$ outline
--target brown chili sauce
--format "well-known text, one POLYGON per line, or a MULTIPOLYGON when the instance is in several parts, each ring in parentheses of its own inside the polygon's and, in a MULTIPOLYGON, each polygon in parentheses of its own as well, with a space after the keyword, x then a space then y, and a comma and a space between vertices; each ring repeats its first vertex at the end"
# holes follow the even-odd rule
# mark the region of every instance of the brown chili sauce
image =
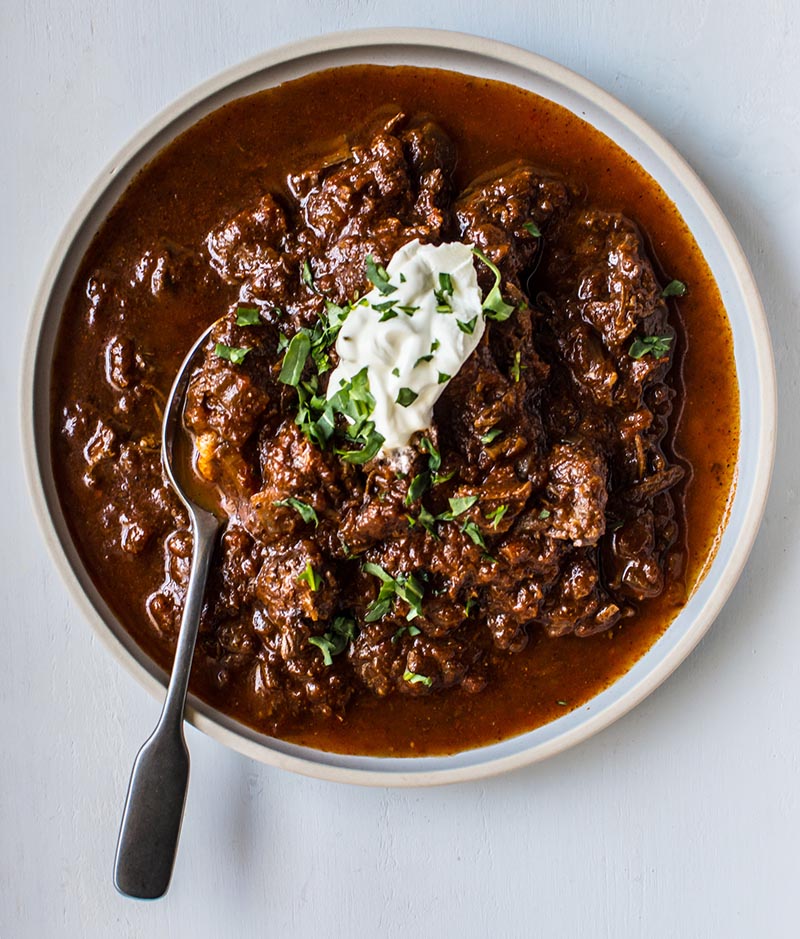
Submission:
MULTIPOLYGON (((730 327, 713 277, 691 233, 667 196, 636 162, 600 132, 560 106, 516 87, 445 71, 364 65, 321 72, 226 104, 177 137, 138 174, 100 228, 82 262, 64 309, 53 364, 53 463, 60 499, 77 548, 101 594, 142 649, 167 670, 173 654, 191 556, 187 515, 162 478, 158 440, 165 397, 180 361, 201 331, 221 319, 192 379, 185 413, 199 475, 217 491, 230 514, 209 581, 191 689, 216 708, 266 733, 325 750, 376 755, 431 755, 493 743, 547 723, 592 698, 626 672, 663 633, 694 591, 713 557, 734 489, 739 427, 738 392, 730 327), (371 288, 364 259, 383 265, 411 239, 474 244, 499 268, 502 300, 515 310, 506 320, 491 320, 477 349, 444 390, 428 433, 415 437, 402 470, 377 458, 359 463, 341 413, 326 442, 314 437, 334 349, 329 314, 371 288), (321 338, 295 383, 280 379, 287 343, 301 330, 321 338), (219 349, 248 349, 237 362, 219 349)), ((494 284, 491 268, 475 260, 484 297, 494 284)))

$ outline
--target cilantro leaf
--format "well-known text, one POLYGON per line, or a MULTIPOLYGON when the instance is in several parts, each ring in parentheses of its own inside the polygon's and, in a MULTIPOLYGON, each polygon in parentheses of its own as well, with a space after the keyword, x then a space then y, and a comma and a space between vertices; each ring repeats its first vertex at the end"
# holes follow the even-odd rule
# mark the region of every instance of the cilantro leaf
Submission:
POLYGON ((687 291, 687 287, 685 283, 679 280, 674 279, 667 284, 662 291, 661 296, 663 297, 684 296, 687 291))
POLYGON ((308 259, 305 259, 302 266, 301 277, 303 283, 311 290, 316 292, 313 273, 308 259))
POLYGON ((331 628, 322 635, 309 637, 308 642, 322 650, 324 666, 331 666, 333 662, 333 656, 341 653, 355 638, 357 630, 355 621, 350 617, 338 615, 331 624, 331 628))
POLYGON ((410 609, 407 615, 407 620, 412 620, 422 614, 422 601, 424 594, 423 587, 413 574, 405 575, 401 574, 395 579, 397 596, 408 604, 410 609))
POLYGON ((438 372, 438 377, 437 384, 443 384, 450 380, 452 376, 448 374, 442 372, 438 372))
POLYGON ((440 272, 438 276, 439 283, 439 287, 434 290, 434 295, 437 302, 436 311, 442 313, 451 313, 452 309, 451 298, 454 292, 452 278, 450 273, 440 272))
POLYGON ((319 523, 319 519, 314 508, 306 503, 294 497, 290 497, 280 500, 274 501, 272 505, 291 508, 297 512, 306 523, 313 523, 316 528, 319 523))
POLYGON ((495 426, 489 430, 486 434, 482 435, 480 439, 482 444, 487 445, 491 443, 505 432, 501 426, 495 426))
POLYGON ((486 317, 501 322, 507 320, 514 311, 514 307, 504 302, 500 290, 500 285, 502 278, 499 270, 479 248, 472 247, 472 251, 493 273, 495 280, 493 285, 483 302, 482 308, 486 317))
POLYGON ((514 357, 514 361, 511 367, 510 374, 515 382, 519 382, 521 377, 521 371, 527 369, 527 366, 521 365, 521 352, 517 350, 514 357))
POLYGON ((296 387, 299 383, 306 361, 311 349, 311 341, 306 331, 299 331, 293 336, 288 345, 279 375, 279 381, 285 384, 296 387))
POLYGON ((376 263, 372 254, 367 254, 365 261, 366 275, 369 280, 378 290, 382 294, 386 295, 396 291, 397 287, 389 282, 389 276, 386 270, 383 266, 376 263))
POLYGON ((415 476, 410 485, 404 501, 407 506, 420 499, 425 492, 429 488, 431 479, 429 472, 424 472, 415 476))
POLYGON ((474 521, 468 521, 462 526, 462 531, 469 536, 471 540, 485 551, 488 551, 487 546, 482 533, 480 529, 474 521))
POLYGON ((634 339, 629 349, 630 356, 635 359, 640 359, 649 354, 657 358, 661 358, 667 355, 669 352, 673 337, 666 335, 664 336, 650 336, 634 339))
POLYGON ((418 397, 418 393, 407 387, 401 387, 396 398, 396 403, 400 404, 403 407, 409 407, 418 397))
POLYGON ((421 631, 418 627, 412 624, 404 625, 399 628, 392 637, 391 641, 395 643, 405 634, 412 637, 419 635, 421 631))
POLYGON ((412 684, 421 683, 428 687, 432 685, 434 679, 423 675, 406 670, 403 676, 404 680, 412 684))
POLYGON ((465 321, 457 320, 457 324, 460 330, 466 334, 470 335, 474 334, 475 326, 477 322, 477 316, 472 319, 473 320, 465 321))
POLYGON ((374 458, 380 450, 385 440, 381 434, 374 430, 374 424, 370 423, 370 429, 363 438, 364 446, 358 450, 336 450, 337 453, 343 461, 356 465, 363 464, 374 458))
POLYGON ((449 498, 450 511, 446 515, 449 521, 463 514, 479 500, 477 495, 462 497, 453 497, 449 498))
POLYGON ((297 577, 297 582, 306 582, 312 592, 316 592, 323 583, 323 579, 316 573, 311 565, 310 561, 307 561, 304 571, 297 577))
POLYGON ((423 528, 437 540, 440 540, 436 530, 436 524, 437 520, 435 516, 426 509, 424 505, 421 505, 419 510, 417 519, 415 521, 420 524, 423 528))
POLYGON ((540 230, 536 224, 532 220, 524 223, 522 227, 531 234, 534 238, 539 238, 543 235, 540 230))
POLYGON ((385 583, 393 582, 394 578, 378 565, 371 562, 367 562, 362 565, 363 571, 379 578, 385 583))
POLYGON ((229 361, 233 364, 237 365, 242 363, 244 359, 251 349, 247 347, 233 347, 220 343, 215 343, 214 354, 220 358, 229 361))
POLYGON ((239 306, 237 309, 236 324, 239 326, 249 326, 261 324, 260 314, 258 308, 239 306))
POLYGON ((432 485, 436 486, 448 481, 453 478, 456 474, 457 470, 455 469, 447 473, 443 474, 437 474, 433 476, 432 481, 432 485))
POLYGON ((423 437, 420 442, 421 448, 429 454, 428 466, 431 471, 435 472, 440 469, 442 460, 439 452, 427 437, 423 437))
POLYGON ((319 636, 310 636, 308 640, 309 644, 316 646, 322 651, 324 666, 331 666, 333 663, 333 656, 335 648, 335 641, 327 634, 319 636))
POLYGON ((496 528, 510 507, 505 504, 501 504, 491 511, 485 514, 488 521, 492 522, 492 527, 496 528))
POLYGON ((379 578, 382 582, 378 596, 368 609, 365 616, 365 622, 372 622, 380 619, 390 611, 396 597, 406 602, 410 608, 406 619, 411 620, 422 614, 423 587, 414 575, 401 573, 394 578, 379 566, 370 562, 363 565, 362 570, 379 578))

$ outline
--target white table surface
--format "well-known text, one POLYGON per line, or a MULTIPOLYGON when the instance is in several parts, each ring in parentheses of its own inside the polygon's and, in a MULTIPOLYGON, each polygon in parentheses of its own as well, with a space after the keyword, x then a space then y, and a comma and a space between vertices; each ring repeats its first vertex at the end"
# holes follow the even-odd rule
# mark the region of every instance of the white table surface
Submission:
POLYGON ((1 284, 0 403, 5 449, 0 460, 3 525, 0 547, 0 618, 4 666, 0 683, 0 937, 448 936, 661 937, 797 937, 797 878, 800 847, 800 508, 798 504, 800 233, 800 33, 795 0, 670 0, 447 2, 408 0, 397 6, 368 0, 255 0, 251 2, 4 0, 0 6, 0 280, 1 284), (149 905, 123 899, 113 891, 110 868, 131 758, 157 717, 157 704, 111 661, 67 596, 32 522, 17 449, 19 356, 30 304, 48 253, 73 206, 104 164, 143 122, 197 82, 270 46, 321 32, 371 25, 439 26, 487 34, 535 50, 582 73, 636 109, 683 152, 711 188, 738 231, 762 290, 775 342, 783 417, 772 493, 758 542, 740 584, 704 643, 669 681, 633 713, 584 745, 541 765, 484 783, 411 791, 365 790, 311 781, 253 763, 189 729, 193 774, 174 882, 166 899, 149 905))

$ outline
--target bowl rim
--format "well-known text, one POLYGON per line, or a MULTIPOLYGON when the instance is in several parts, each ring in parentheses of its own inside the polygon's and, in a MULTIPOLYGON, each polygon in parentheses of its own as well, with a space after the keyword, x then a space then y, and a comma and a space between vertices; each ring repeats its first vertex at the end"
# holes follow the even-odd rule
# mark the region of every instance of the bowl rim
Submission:
MULTIPOLYGON (((649 671, 595 714, 585 706, 570 713, 583 716, 568 723, 568 714, 545 727, 565 721, 564 730, 552 738, 525 746, 526 733, 510 739, 522 743, 509 752, 474 760, 499 745, 490 745, 443 757, 360 757, 335 754, 290 744, 259 734, 191 696, 187 702, 186 718, 200 730, 234 750, 280 768, 326 780, 377 786, 425 786, 481 779, 534 763, 563 751, 597 733, 628 712, 659 686, 693 650, 719 613, 739 577, 753 545, 766 504, 776 447, 777 399, 775 368, 766 316, 750 266, 729 222, 704 184, 682 156, 635 112, 587 79, 540 55, 505 43, 470 34, 444 30, 408 28, 379 28, 338 32, 290 43, 261 53, 223 71, 186 92, 144 125, 112 158, 80 200, 56 242, 36 293, 24 346, 21 382, 21 438, 25 475, 35 515, 52 560, 72 598, 114 657, 157 699, 163 700, 166 676, 135 645, 114 632, 81 583, 51 513, 46 492, 47 467, 40 458, 36 413, 40 348, 50 297, 69 251, 91 211, 121 169, 172 122, 223 89, 271 67, 325 54, 400 46, 444 50, 537 74, 586 100, 619 123, 674 172, 707 221, 733 273, 750 326, 757 371, 758 411, 757 461, 738 535, 714 587, 693 621, 649 671)), ((719 558, 716 554, 706 574, 716 569, 719 558)))

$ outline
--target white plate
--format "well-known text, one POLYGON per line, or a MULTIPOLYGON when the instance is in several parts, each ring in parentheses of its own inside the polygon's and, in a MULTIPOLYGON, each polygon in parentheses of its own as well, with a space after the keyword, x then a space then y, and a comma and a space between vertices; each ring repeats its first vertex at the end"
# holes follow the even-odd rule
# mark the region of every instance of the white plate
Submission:
POLYGON ((330 754, 266 737, 191 697, 186 715, 194 725, 221 742, 256 759, 311 776, 352 783, 395 786, 430 785, 482 778, 546 758, 588 738, 630 710, 659 685, 690 653, 717 615, 739 577, 753 543, 764 509, 772 467, 776 430, 776 396, 774 366, 765 315, 750 269, 734 234, 713 198, 681 156, 633 112, 586 80, 538 55, 490 40, 451 32, 409 29, 384 29, 327 35, 270 51, 219 75, 177 101, 137 134, 101 175, 78 206, 57 245, 37 296, 25 352, 23 383, 23 447, 35 511, 55 563, 81 609, 118 660, 152 693, 161 699, 167 679, 120 626, 93 585, 73 545, 60 508, 51 471, 49 433, 50 365, 59 318, 70 284, 92 236, 137 171, 177 134, 230 100, 321 69, 361 63, 439 67, 514 84, 557 102, 594 125, 634 157, 666 191, 691 229, 717 281, 731 323, 740 388, 741 430, 737 488, 728 523, 707 576, 662 638, 621 679, 585 705, 541 728, 493 745, 445 757, 385 758, 330 754))

